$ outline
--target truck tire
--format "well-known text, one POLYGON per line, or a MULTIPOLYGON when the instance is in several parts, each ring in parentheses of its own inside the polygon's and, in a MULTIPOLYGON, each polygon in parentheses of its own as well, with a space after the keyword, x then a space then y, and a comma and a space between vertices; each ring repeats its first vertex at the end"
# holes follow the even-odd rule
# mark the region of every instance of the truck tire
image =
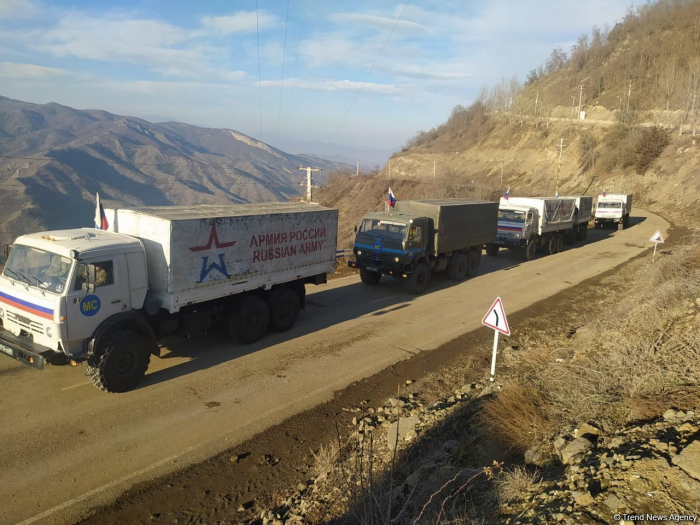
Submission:
POLYGON ((421 262, 416 265, 414 270, 403 283, 407 292, 414 295, 418 295, 424 292, 429 286, 431 278, 431 274, 429 266, 425 262, 421 262))
POLYGON ((469 263, 467 255, 462 253, 458 253, 453 255, 450 261, 447 271, 449 279, 456 281, 461 281, 467 276, 469 263))
POLYGON ((585 241, 587 239, 588 225, 589 224, 583 224, 582 227, 582 234, 581 238, 585 241))
POLYGON ((361 267, 360 272, 361 281, 365 284, 374 286, 378 284, 382 276, 380 273, 369 271, 361 267))
POLYGON ((136 332, 126 329, 116 329, 103 336, 94 354, 87 361, 87 374, 90 380, 97 388, 106 392, 115 393, 125 392, 137 386, 144 377, 150 361, 149 342, 145 336, 136 332))
POLYGON ((480 264, 481 254, 473 250, 470 250, 467 255, 468 264, 467 267, 467 276, 472 277, 476 275, 478 271, 480 264))
POLYGON ((550 235, 547 241, 547 253, 550 255, 557 253, 557 248, 558 244, 557 235, 552 234, 554 235, 550 235))
POLYGON ((564 247, 564 241, 565 239, 563 234, 559 233, 555 235, 556 241, 557 239, 556 253, 560 253, 563 251, 564 247))
POLYGON ((293 327, 297 319, 300 309, 300 301, 298 295, 291 288, 282 287, 274 290, 270 295, 268 300, 270 315, 270 326, 274 331, 281 332, 287 331, 293 327))
POLYGON ((497 256, 499 252, 499 246, 495 244, 488 244, 487 246, 486 244, 486 249, 487 255, 492 256, 497 256))
POLYGON ((574 245, 576 240, 578 239, 579 233, 579 226, 572 226, 572 228, 567 231, 564 237, 564 244, 569 245, 574 245))
POLYGON ((621 222, 617 223, 617 229, 619 230, 623 230, 625 229, 625 225, 624 218, 621 222))
POLYGON ((593 224, 595 224, 595 229, 602 229, 603 225, 599 222, 597 221, 593 224))
POLYGON ((536 254, 537 249, 537 245, 535 239, 529 239, 524 250, 524 257, 526 261, 530 261, 534 259, 536 254))
POLYGON ((228 326, 230 336, 244 344, 251 344, 260 340, 265 334, 270 322, 270 311, 266 302, 261 298, 257 296, 249 296, 244 298, 240 304, 234 309, 229 319, 228 326))

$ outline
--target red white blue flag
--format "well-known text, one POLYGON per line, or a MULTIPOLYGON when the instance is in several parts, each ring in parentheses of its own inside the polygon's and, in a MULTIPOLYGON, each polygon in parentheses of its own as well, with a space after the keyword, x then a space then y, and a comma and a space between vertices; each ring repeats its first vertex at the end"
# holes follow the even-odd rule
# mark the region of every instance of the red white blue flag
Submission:
POLYGON ((397 201, 390 187, 389 186, 387 201, 388 206, 392 208, 394 207, 397 201))
POLYGON ((607 193, 605 189, 603 191, 603 197, 606 197, 607 195, 607 193))
POLYGON ((510 189, 510 188, 507 188, 507 190, 504 195, 503 197, 506 201, 507 200, 509 199, 510 189))
POLYGON ((103 230, 107 230, 109 226, 105 213, 104 209, 101 203, 99 193, 96 193, 96 201, 95 224, 95 228, 103 230))

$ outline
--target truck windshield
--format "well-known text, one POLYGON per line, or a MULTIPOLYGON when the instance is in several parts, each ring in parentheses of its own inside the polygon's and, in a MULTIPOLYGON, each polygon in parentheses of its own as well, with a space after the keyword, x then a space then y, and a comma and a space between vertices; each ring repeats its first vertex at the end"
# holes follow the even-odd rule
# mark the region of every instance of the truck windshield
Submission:
POLYGON ((20 245, 14 245, 2 275, 14 280, 23 282, 31 286, 54 293, 61 293, 65 290, 72 263, 71 259, 36 248, 20 245))
POLYGON ((620 202, 599 202, 598 204, 598 208, 600 209, 604 208, 613 209, 618 209, 622 207, 622 203, 620 202))
POLYGON ((361 226, 360 231, 387 238, 399 240, 404 240, 407 228, 406 224, 378 219, 364 219, 361 226))
POLYGON ((521 223, 525 222, 525 212, 511 210, 499 209, 498 216, 498 221, 516 222, 521 223))

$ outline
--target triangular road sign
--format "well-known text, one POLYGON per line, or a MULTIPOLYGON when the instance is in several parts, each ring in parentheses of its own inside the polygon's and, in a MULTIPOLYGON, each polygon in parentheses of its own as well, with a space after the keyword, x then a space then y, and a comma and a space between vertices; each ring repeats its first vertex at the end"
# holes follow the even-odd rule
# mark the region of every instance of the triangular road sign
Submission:
POLYGON ((482 324, 500 332, 509 337, 511 334, 502 302, 501 298, 498 297, 488 311, 482 320, 482 324))
POLYGON ((650 242, 657 243, 663 243, 665 242, 660 230, 657 230, 655 234, 649 239, 650 242))

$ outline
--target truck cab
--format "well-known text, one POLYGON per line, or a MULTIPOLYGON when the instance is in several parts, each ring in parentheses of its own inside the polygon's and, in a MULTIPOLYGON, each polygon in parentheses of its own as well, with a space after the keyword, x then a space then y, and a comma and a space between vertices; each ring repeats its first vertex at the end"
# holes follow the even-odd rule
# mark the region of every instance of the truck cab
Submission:
POLYGON ((430 218, 398 213, 378 212, 366 215, 358 227, 353 251, 357 261, 351 261, 351 266, 360 269, 364 281, 369 280, 378 281, 381 275, 390 275, 398 278, 411 273, 416 260, 427 251, 429 242, 433 238, 430 218))
POLYGON ((0 334, 0 351, 28 365, 41 369, 47 361, 83 360, 89 353, 89 344, 102 327, 134 309, 141 309, 147 290, 147 278, 145 253, 140 241, 129 236, 92 229, 74 229, 31 234, 19 237, 16 241, 0 278, 0 317, 4 330, 0 334))
POLYGON ((496 243, 498 246, 509 247, 526 247, 531 235, 536 232, 536 226, 538 223, 538 210, 533 207, 500 203, 498 214, 498 221, 496 243))
POLYGON ((629 224, 629 220, 632 204, 632 194, 604 194, 599 196, 595 212, 595 227, 599 229, 605 226, 611 226, 616 227, 621 230, 627 228, 629 224))

